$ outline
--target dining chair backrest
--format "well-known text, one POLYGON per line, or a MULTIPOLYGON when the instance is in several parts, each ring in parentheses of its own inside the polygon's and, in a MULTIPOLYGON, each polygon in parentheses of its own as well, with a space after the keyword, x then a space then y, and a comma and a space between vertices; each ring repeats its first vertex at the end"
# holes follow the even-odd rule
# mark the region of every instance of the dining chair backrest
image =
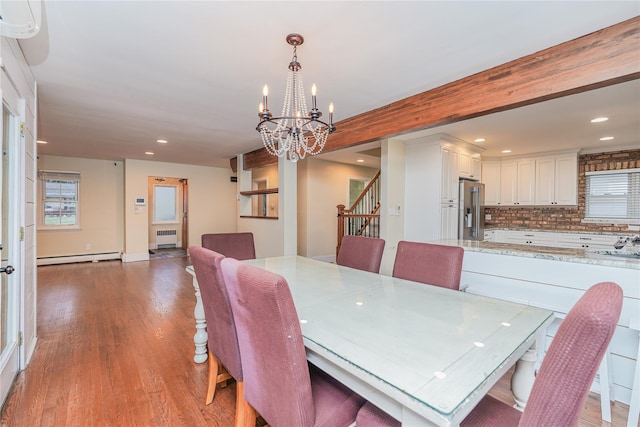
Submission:
POLYGON ((383 255, 385 243, 384 239, 348 235, 344 235, 336 260, 336 264, 370 272, 379 273, 381 261, 383 255))
POLYGON ((253 233, 249 232, 240 232, 236 233, 210 233, 201 235, 201 243, 203 247, 219 253, 225 256, 241 260, 254 259, 256 258, 253 233))
POLYGON ((243 381, 241 360, 237 337, 236 327, 223 278, 221 268, 221 263, 225 256, 203 247, 193 246, 188 249, 199 287, 207 324, 208 342, 209 349, 224 366, 232 377, 237 381, 243 381))
POLYGON ((298 317, 287 282, 282 276, 226 257, 222 262, 222 269, 238 331, 238 339, 242 360, 243 373, 245 378, 244 393, 245 398, 271 426, 314 426, 315 414, 310 375, 298 317))
POLYGON ((590 287, 565 317, 552 341, 537 375, 527 404, 520 420, 519 426, 577 426, 583 408, 596 373, 613 335, 621 313, 623 298, 623 291, 617 284, 610 282, 603 282, 590 287))
POLYGON ((392 276, 400 278, 452 289, 459 291, 464 249, 460 247, 417 242, 399 241, 392 276))

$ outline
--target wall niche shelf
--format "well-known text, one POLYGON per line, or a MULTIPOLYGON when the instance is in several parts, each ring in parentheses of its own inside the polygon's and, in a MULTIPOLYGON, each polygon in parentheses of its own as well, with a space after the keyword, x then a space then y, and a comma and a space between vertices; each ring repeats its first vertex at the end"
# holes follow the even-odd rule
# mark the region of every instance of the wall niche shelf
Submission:
POLYGON ((260 195, 269 194, 274 194, 279 192, 278 188, 270 188, 268 189, 255 190, 245 191, 240 191, 239 194, 246 196, 260 195))

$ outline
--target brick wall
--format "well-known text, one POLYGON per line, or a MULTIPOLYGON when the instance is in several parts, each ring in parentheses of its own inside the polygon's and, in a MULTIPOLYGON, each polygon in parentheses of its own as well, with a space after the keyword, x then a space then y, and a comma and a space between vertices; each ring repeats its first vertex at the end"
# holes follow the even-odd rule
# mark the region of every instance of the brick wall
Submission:
POLYGON ((616 170, 635 168, 640 168, 640 149, 638 150, 630 150, 579 155, 578 164, 578 206, 553 207, 549 206, 541 207, 485 207, 485 214, 491 214, 491 221, 485 221, 486 228, 530 229, 596 232, 628 232, 628 225, 623 224, 591 223, 582 223, 585 207, 585 187, 586 183, 585 172, 591 171, 616 170))

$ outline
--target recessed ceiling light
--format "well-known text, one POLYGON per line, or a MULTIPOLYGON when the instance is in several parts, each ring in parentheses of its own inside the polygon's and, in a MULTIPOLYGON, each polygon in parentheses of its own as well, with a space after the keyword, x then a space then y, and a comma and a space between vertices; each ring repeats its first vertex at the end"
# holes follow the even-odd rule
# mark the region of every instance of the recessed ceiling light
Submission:
POLYGON ((160 143, 164 144, 168 143, 168 141, 164 139, 158 139, 157 142, 160 143))
POLYGON ((598 123, 603 122, 608 120, 608 117, 597 117, 599 118, 595 118, 589 121, 592 123, 598 123))
POLYGON ((154 155, 154 152, 148 151, 146 151, 145 154, 148 155, 154 155))
POLYGON ((607 141, 612 140, 615 138, 612 136, 608 136, 600 138, 601 141, 607 141))
POLYGON ((36 142, 39 144, 47 144, 48 142, 44 140, 37 140, 36 142))
POLYGON ((484 138, 478 138, 473 140, 475 141, 473 142, 481 143, 479 142, 484 142, 487 140, 484 138))
POLYGON ((511 153, 511 150, 502 150, 502 153, 507 154, 507 153, 511 153))
POLYGON ((362 159, 357 159, 356 162, 358 163, 362 163, 365 161, 362 159))

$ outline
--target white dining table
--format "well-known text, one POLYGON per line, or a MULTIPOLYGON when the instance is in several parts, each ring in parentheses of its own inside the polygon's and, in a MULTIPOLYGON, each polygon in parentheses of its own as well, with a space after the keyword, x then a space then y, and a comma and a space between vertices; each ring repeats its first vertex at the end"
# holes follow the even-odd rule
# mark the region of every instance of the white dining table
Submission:
MULTIPOLYGON (((287 256, 243 261, 281 275, 289 284, 300 322, 308 360, 407 426, 457 426, 501 377, 518 361, 512 384, 517 400, 524 406, 534 380, 534 367, 536 360, 535 341, 543 335, 555 316, 551 311, 367 272, 298 256, 287 256)), ((193 275, 193 269, 186 268, 193 275)))

